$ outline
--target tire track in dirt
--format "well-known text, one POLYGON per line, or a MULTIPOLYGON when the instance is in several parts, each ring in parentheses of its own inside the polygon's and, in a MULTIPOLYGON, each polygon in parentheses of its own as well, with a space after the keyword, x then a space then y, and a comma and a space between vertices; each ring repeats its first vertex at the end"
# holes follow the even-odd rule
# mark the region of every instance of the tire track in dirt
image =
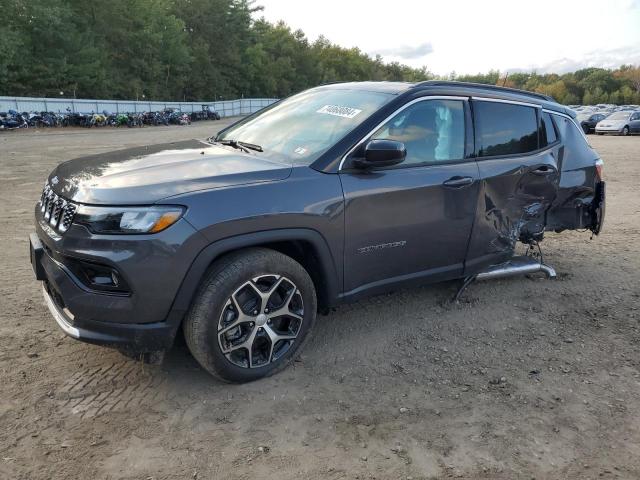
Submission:
POLYGON ((125 358, 118 362, 107 362, 102 365, 93 365, 76 370, 55 393, 54 397, 60 409, 65 413, 71 413, 82 418, 91 418, 111 412, 118 411, 123 411, 135 406, 145 406, 152 407, 160 405, 167 400, 166 389, 167 380, 164 372, 152 372, 149 367, 137 362, 125 358))

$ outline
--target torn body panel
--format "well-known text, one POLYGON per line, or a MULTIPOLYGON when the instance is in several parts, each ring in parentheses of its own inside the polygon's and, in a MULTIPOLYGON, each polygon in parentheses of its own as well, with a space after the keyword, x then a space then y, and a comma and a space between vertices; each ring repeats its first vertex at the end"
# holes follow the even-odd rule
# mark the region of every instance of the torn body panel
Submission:
POLYGON ((556 146, 534 155, 509 158, 497 158, 478 161, 481 185, 473 231, 465 266, 465 275, 474 275, 490 266, 499 264, 508 260, 513 256, 517 241, 532 243, 542 240, 545 231, 555 231, 587 229, 598 235, 604 222, 605 203, 605 184, 602 180, 601 172, 602 162, 595 151, 589 146, 584 135, 569 117, 552 114, 560 139, 556 146))
POLYGON ((478 162, 480 172, 481 186, 474 225, 465 267, 465 274, 470 275, 480 272, 488 266, 504 262, 512 257, 518 241, 531 242, 541 239, 545 229, 546 214, 557 196, 560 179, 556 158, 557 154, 556 149, 552 149, 525 157, 488 159, 478 162))
POLYGON ((583 135, 574 122, 567 118, 559 115, 553 115, 555 123, 563 140, 563 145, 558 152, 558 161, 561 173, 558 194, 551 207, 547 216, 546 230, 558 232, 569 229, 588 229, 597 234, 601 229, 604 218, 605 202, 605 186, 598 167, 602 162, 599 158, 597 152, 590 147, 583 135))

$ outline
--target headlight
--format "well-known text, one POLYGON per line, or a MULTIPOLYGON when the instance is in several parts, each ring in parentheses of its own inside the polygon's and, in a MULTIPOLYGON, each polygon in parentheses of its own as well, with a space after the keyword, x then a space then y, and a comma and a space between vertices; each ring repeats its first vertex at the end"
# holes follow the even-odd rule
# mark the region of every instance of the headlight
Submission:
POLYGON ((185 211, 184 207, 175 206, 127 207, 79 206, 73 222, 86 226, 92 233, 109 234, 132 234, 155 233, 164 230, 179 220, 185 211))

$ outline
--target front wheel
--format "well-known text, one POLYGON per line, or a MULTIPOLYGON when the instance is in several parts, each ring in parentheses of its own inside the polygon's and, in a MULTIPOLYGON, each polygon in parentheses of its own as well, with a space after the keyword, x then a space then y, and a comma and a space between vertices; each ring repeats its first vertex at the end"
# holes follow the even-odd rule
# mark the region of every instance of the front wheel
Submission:
POLYGON ((624 137, 625 136, 629 135, 629 128, 630 127, 626 126, 622 129, 621 133, 624 137))
POLYGON ((231 254, 214 264, 207 275, 185 320, 183 328, 188 347, 200 365, 218 379, 229 382, 242 383, 268 376, 286 367, 295 357, 306 341, 316 319, 317 302, 314 284, 305 269, 292 258, 273 250, 261 248, 253 248, 231 254))

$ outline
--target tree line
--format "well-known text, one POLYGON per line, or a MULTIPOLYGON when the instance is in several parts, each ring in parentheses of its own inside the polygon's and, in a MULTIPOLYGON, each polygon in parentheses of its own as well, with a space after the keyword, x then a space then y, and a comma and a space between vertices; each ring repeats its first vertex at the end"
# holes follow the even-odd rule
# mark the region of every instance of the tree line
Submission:
MULTIPOLYGON (((191 101, 248 97, 283 97, 312 86, 328 82, 368 80, 419 81, 439 78, 425 68, 414 68, 395 62, 384 62, 380 56, 371 56, 356 48, 340 47, 323 37, 311 42, 301 30, 293 30, 282 22, 274 23, 255 18, 261 9, 253 0, 109 0, 105 2, 87 2, 83 0, 0 0, 0 10, 3 20, 0 24, 0 95, 33 96, 75 96, 79 98, 183 100, 191 101)), ((505 77, 496 71, 477 75, 447 75, 447 79, 504 85, 545 93, 564 103, 640 103, 640 67, 623 66, 615 70, 591 68, 563 75, 527 73, 512 73, 505 77)))

